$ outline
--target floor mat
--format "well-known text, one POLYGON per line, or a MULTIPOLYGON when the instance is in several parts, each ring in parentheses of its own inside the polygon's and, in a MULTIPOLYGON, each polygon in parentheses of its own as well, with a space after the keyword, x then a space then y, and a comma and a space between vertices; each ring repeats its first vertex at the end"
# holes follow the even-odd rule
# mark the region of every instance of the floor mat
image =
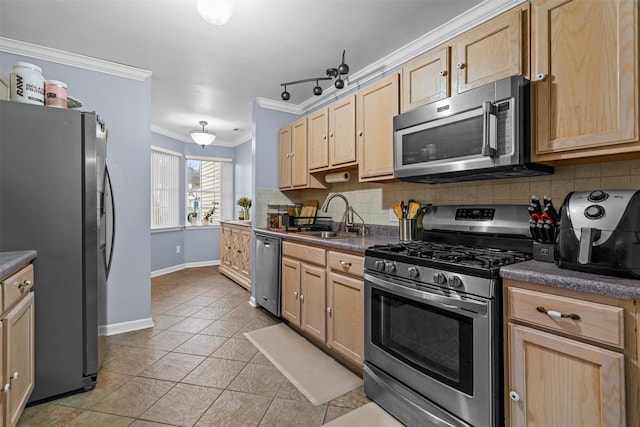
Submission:
POLYGON ((327 402, 363 384, 362 379, 354 374, 283 323, 243 334, 261 351, 264 356, 286 376, 312 404, 319 405, 327 402))
POLYGON ((323 427, 402 427, 403 425, 374 402, 371 402, 340 417, 324 425, 323 427))

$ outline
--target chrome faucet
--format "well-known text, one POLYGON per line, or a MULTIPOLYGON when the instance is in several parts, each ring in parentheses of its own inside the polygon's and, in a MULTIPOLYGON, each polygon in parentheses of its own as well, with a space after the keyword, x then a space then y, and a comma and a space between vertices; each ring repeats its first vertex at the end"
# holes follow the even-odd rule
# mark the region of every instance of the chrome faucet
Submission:
POLYGON ((353 226, 353 219, 349 203, 347 198, 343 194, 339 193, 329 193, 322 206, 321 211, 326 213, 328 211, 328 207, 329 203, 333 198, 338 197, 342 198, 345 202, 346 206, 344 217, 345 229, 353 226))

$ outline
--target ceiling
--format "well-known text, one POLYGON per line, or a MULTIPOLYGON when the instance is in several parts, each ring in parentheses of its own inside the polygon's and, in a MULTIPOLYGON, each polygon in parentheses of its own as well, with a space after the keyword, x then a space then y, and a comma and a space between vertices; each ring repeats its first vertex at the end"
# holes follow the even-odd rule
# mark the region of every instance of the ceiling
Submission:
MULTIPOLYGON (((229 23, 222 26, 209 25, 198 14, 194 0, 0 0, 0 37, 21 41, 152 71, 152 100, 151 113, 152 130, 187 142, 190 130, 199 128, 199 120, 209 121, 207 129, 218 133, 216 144, 234 146, 251 137, 251 103, 256 97, 274 101, 272 105, 301 110, 316 99, 312 92, 315 82, 288 86, 292 98, 285 104, 280 98, 283 82, 326 76, 326 69, 338 67, 344 49, 350 70, 346 88, 358 82, 351 76, 381 72, 375 68, 380 61, 455 17, 480 4, 481 0, 237 0, 229 23)), ((329 81, 321 82, 325 98, 338 95, 329 81)), ((73 95, 72 84, 68 94, 73 95)))

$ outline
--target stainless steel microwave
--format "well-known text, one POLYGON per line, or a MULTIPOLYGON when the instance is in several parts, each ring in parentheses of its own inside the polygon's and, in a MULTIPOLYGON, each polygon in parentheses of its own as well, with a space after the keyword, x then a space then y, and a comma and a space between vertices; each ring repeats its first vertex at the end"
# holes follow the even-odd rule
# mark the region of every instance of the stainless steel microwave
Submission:
POLYGON ((513 76, 471 90, 462 94, 426 105, 394 117, 394 177, 405 181, 435 183, 528 176, 554 173, 552 167, 531 162, 529 81, 521 76, 513 76))

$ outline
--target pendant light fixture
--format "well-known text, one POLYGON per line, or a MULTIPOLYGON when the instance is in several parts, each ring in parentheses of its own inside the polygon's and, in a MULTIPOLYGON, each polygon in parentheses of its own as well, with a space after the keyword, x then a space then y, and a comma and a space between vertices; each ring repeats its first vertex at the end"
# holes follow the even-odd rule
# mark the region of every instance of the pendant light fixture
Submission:
POLYGON ((335 89, 342 89, 345 87, 345 83, 341 76, 348 74, 349 70, 349 66, 345 62, 345 58, 346 50, 343 50, 341 64, 336 68, 330 68, 326 70, 327 77, 312 78, 289 82, 281 83, 281 86, 284 86, 284 90, 281 94, 282 101, 288 101, 291 96, 287 89, 287 85, 291 85, 315 81, 316 85, 313 89, 313 94, 317 96, 321 95, 323 93, 323 89, 319 85, 319 80, 330 80, 337 78, 334 83, 335 89))
POLYGON ((197 4, 197 9, 202 18, 209 23, 213 25, 223 25, 228 22, 233 12, 234 4, 232 0, 199 0, 197 4))
POLYGON ((205 121, 201 121, 198 123, 202 126, 202 130, 194 130, 190 131, 190 135, 194 143, 202 146, 202 148, 213 143, 216 138, 216 134, 213 132, 205 130, 204 127, 209 123, 205 121))

